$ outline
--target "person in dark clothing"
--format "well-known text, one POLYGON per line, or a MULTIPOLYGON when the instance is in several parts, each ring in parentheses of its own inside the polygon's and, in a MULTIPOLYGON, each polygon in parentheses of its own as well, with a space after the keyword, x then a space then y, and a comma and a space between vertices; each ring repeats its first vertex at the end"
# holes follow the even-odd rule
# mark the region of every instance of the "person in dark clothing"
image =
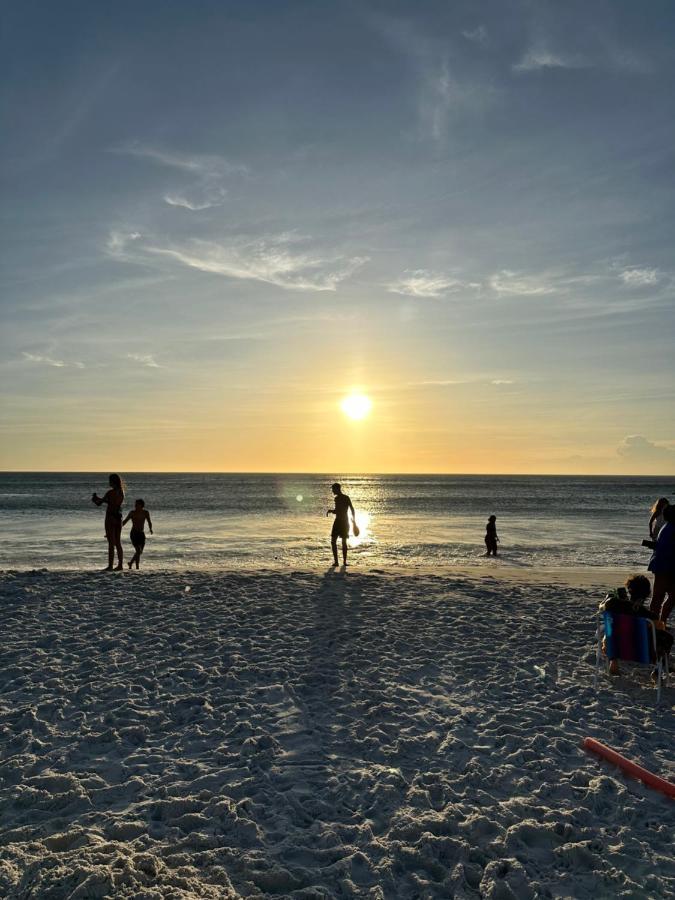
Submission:
POLYGON ((121 510, 124 500, 124 489, 122 481, 118 474, 110 474, 108 479, 109 489, 101 498, 94 492, 91 499, 96 506, 106 504, 105 527, 105 533, 108 544, 108 562, 107 571, 113 570, 114 555, 116 549, 118 558, 117 570, 123 570, 123 551, 121 542, 122 514, 121 510))
POLYGON ((146 537, 144 529, 146 521, 149 527, 150 534, 153 534, 153 527, 149 512, 145 507, 145 503, 143 499, 136 499, 134 510, 130 511, 122 523, 122 527, 131 519, 132 525, 130 532, 130 539, 135 551, 134 555, 128 564, 130 570, 135 562, 138 571, 141 556, 145 547, 146 537))
POLYGON ((488 520, 486 528, 485 542, 487 551, 486 554, 488 556, 492 555, 497 556, 497 545, 499 541, 496 530, 496 515, 491 515, 488 520))
MULTIPOLYGON (((609 592, 600 606, 600 611, 624 614, 649 619, 658 623, 659 616, 652 611, 645 604, 651 594, 651 585, 649 580, 646 576, 639 574, 634 574, 627 579, 624 587, 609 592)), ((673 638, 662 625, 656 629, 657 656, 665 656, 670 653, 673 643, 673 638)), ((620 675, 617 659, 611 659, 609 670, 611 675, 620 675)))
POLYGON ((663 509, 664 524, 659 531, 654 550, 647 569, 654 574, 654 587, 650 609, 660 621, 666 622, 675 604, 675 506, 669 505, 663 509))
POLYGON ((333 509, 328 509, 326 515, 334 515, 335 517, 331 533, 331 545, 334 561, 334 567, 338 567, 337 539, 341 538, 342 546, 343 565, 347 567, 347 541, 350 531, 350 512, 356 535, 355 511, 349 496, 343 493, 339 483, 334 483, 331 488, 335 498, 335 504, 333 509))

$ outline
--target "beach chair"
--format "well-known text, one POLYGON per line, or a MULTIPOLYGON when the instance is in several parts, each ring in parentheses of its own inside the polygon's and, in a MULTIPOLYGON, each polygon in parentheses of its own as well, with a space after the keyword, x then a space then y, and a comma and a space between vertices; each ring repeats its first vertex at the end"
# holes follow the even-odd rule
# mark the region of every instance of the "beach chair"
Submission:
POLYGON ((657 653, 657 640, 655 623, 649 619, 616 612, 598 612, 595 684, 596 691, 598 686, 598 676, 602 666, 602 643, 604 637, 607 668, 612 659, 648 665, 656 669, 656 704, 660 703, 661 689, 668 671, 668 658, 659 657, 657 653))

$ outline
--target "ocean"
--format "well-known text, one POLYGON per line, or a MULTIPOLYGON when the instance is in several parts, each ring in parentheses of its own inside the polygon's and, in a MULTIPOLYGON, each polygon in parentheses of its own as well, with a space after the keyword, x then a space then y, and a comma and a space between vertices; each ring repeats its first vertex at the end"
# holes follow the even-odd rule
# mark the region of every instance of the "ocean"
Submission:
MULTIPOLYGON (((425 569, 457 565, 555 567, 616 566, 644 569, 650 554, 640 543, 646 535, 651 504, 660 496, 673 496, 675 479, 652 477, 434 476, 351 475, 339 478, 356 507, 361 536, 350 539, 350 562, 361 569, 388 568, 425 569), (485 523, 495 513, 500 541, 500 561, 484 558, 485 523)), ((329 536, 332 520, 325 512, 333 504, 330 487, 335 475, 209 474, 126 474, 125 514, 138 496, 144 498, 156 531, 148 540, 141 567, 150 570, 170 570, 278 567, 316 568, 331 562, 329 536)), ((107 546, 104 536, 104 508, 97 508, 89 501, 93 490, 101 494, 107 489, 107 474, 5 473, 0 474, 0 569, 97 569, 107 564, 107 546)), ((132 553, 126 526, 124 537, 125 555, 132 553)))

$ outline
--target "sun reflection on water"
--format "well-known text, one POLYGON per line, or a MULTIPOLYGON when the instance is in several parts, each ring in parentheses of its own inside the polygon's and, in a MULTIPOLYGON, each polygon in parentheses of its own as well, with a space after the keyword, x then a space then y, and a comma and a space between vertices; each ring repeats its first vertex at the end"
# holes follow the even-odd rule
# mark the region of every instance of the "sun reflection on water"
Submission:
POLYGON ((359 529, 359 533, 358 537, 352 534, 350 540, 350 545, 355 548, 366 542, 373 542, 373 537, 371 527, 372 522, 370 512, 363 510, 359 510, 356 516, 356 522, 359 529))

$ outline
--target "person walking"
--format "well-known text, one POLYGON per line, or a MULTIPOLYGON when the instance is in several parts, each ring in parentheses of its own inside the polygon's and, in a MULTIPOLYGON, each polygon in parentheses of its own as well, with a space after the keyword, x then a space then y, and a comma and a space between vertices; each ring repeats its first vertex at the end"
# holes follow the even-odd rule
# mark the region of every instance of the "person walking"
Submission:
POLYGON ((348 551, 347 542, 350 531, 350 512, 354 534, 359 535, 355 520, 355 511, 349 496, 343 493, 340 483, 332 483, 331 489, 335 498, 334 508, 328 509, 326 515, 334 515, 335 517, 331 533, 331 545, 334 561, 334 567, 338 567, 337 539, 341 538, 342 546, 343 566, 347 567, 347 555, 348 551))
POLYGON ((496 530, 496 515, 490 515, 486 527, 485 541, 486 547, 486 555, 491 556, 489 555, 498 556, 497 545, 499 541, 496 530))

